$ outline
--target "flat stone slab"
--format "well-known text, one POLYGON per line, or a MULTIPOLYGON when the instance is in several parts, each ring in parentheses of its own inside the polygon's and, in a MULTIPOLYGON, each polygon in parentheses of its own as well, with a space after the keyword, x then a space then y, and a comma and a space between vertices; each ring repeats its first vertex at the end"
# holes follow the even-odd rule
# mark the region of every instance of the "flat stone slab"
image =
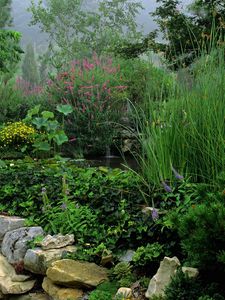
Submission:
POLYGON ((87 288, 85 289, 93 288, 97 286, 101 283, 108 279, 107 276, 107 269, 99 266, 94 263, 85 262, 77 261, 69 259, 64 259, 59 261, 54 262, 51 267, 49 267, 46 274, 48 278, 56 284, 68 287, 79 288, 77 289, 87 288))
POLYGON ((47 235, 38 245, 44 250, 52 249, 56 249, 65 247, 74 243, 74 235, 72 234, 67 234, 65 235, 59 234, 52 236, 51 235, 47 235))
POLYGON ((62 259, 62 256, 66 254, 67 253, 72 253, 76 252, 77 248, 74 246, 69 246, 62 248, 58 249, 54 249, 44 250, 40 248, 30 249, 28 249, 24 258, 24 268, 32 273, 45 275, 47 270, 52 264, 55 261, 62 259))
POLYGON ((67 299, 76 300, 80 300, 83 294, 83 291, 79 289, 69 288, 59 286, 54 284, 51 280, 46 277, 45 276, 42 286, 44 290, 51 298, 51 299, 58 300, 69 300, 67 299))
POLYGON ((4 256, 0 255, 0 294, 8 295, 9 294, 23 294, 29 291, 34 287, 35 281, 36 280, 29 280, 29 276, 21 275, 17 275, 13 267, 9 264, 7 260, 4 256))

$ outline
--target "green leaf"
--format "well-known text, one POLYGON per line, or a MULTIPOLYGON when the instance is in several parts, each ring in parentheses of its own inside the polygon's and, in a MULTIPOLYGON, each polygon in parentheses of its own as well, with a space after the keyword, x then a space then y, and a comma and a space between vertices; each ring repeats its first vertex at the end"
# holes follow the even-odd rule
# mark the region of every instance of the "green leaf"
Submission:
POLYGON ((0 168, 5 168, 7 166, 5 162, 2 160, 0 160, 0 168))
POLYGON ((59 124, 60 123, 56 120, 52 120, 54 121, 48 121, 48 124, 47 122, 46 127, 47 131, 53 131, 53 132, 58 128, 59 124))
POLYGON ((36 149, 36 150, 45 151, 50 151, 51 148, 49 143, 45 141, 41 142, 35 142, 33 145, 33 147, 37 148, 36 149))
POLYGON ((67 104, 65 105, 60 104, 59 106, 58 104, 56 109, 58 109, 56 110, 62 113, 66 116, 71 113, 73 112, 73 110, 72 106, 67 104))
POLYGON ((54 117, 54 113, 49 111, 44 111, 40 114, 42 114, 43 118, 48 119, 53 119, 54 117))
POLYGON ((33 116, 38 114, 40 109, 40 105, 36 105, 36 106, 28 111, 27 116, 30 118, 33 116))
POLYGON ((32 123, 38 128, 36 129, 40 129, 42 127, 46 127, 48 125, 48 121, 44 118, 40 117, 35 118, 33 121, 32 119, 32 123))
POLYGON ((54 140, 58 146, 59 146, 68 141, 68 138, 64 131, 60 131, 54 136, 54 140))

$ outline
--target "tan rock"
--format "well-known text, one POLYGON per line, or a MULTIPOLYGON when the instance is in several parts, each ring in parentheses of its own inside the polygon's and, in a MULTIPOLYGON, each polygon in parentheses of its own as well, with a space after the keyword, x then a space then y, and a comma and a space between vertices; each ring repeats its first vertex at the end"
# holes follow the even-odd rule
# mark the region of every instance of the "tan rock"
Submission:
POLYGON ((182 267, 182 272, 188 275, 188 277, 192 278, 196 278, 199 274, 199 272, 197 268, 187 267, 182 267))
POLYGON ((130 288, 124 287, 120 287, 122 288, 119 288, 116 294, 117 295, 119 296, 120 294, 123 298, 124 299, 130 299, 132 296, 132 289, 130 288))
POLYGON ((7 299, 10 300, 50 300, 50 298, 47 294, 43 293, 28 293, 30 294, 20 295, 19 296, 17 295, 11 296, 7 299))
POLYGON ((51 280, 46 277, 45 276, 42 286, 43 288, 46 293, 55 300, 66 300, 70 299, 72 300, 76 300, 81 298, 83 294, 83 291, 79 289, 70 288, 62 287, 58 286, 51 281, 51 280))
POLYGON ((58 261, 54 262, 51 267, 48 268, 47 273, 47 277, 53 281, 56 284, 62 285, 67 287, 82 288, 91 288, 95 287, 107 279, 107 270, 104 268, 97 265, 93 263, 77 261, 69 259, 65 259, 58 261))
POLYGON ((66 253, 72 253, 76 251, 78 249, 74 246, 68 246, 63 248, 57 249, 42 250, 41 248, 31 249, 28 250, 24 258, 24 268, 32 273, 45 275, 47 270, 47 268, 51 266, 53 262, 61 259, 63 254, 66 253))
POLYGON ((0 289, 1 293, 5 295, 8 294, 23 294, 31 290, 35 284, 35 280, 28 280, 30 276, 18 275, 16 274, 14 269, 8 262, 4 256, 0 255, 0 289))
POLYGON ((74 242, 74 235, 72 234, 67 234, 65 235, 59 234, 52 236, 51 235, 47 235, 39 244, 43 250, 54 249, 62 248, 68 246, 68 245, 72 245, 74 242))
POLYGON ((164 296, 164 291, 166 286, 170 283, 171 279, 176 273, 177 270, 180 265, 180 263, 177 257, 170 258, 168 257, 164 257, 163 261, 160 262, 160 266, 155 275, 151 279, 146 293, 145 296, 150 299, 154 296, 164 296))

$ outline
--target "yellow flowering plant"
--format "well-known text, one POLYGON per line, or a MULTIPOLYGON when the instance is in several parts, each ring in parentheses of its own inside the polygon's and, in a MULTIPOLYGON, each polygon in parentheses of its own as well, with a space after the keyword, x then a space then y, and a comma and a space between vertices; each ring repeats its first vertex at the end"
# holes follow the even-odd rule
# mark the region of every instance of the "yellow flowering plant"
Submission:
POLYGON ((31 125, 25 124, 25 123, 21 121, 17 121, 17 122, 8 123, 1 128, 0 131, 0 149, 13 148, 17 150, 22 149, 22 147, 33 144, 34 136, 36 132, 35 128, 31 125))

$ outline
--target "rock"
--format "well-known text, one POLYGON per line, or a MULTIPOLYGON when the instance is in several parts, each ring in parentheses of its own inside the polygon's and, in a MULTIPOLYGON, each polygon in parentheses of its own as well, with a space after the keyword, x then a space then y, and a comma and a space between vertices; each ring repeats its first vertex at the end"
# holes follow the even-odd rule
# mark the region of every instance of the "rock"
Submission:
POLYGON ((85 262, 77 261, 69 259, 64 259, 59 261, 54 262, 51 267, 48 268, 47 273, 47 277, 51 280, 56 284, 62 285, 67 287, 82 288, 93 288, 95 287, 107 279, 107 270, 104 268, 99 266, 94 263, 85 262))
POLYGON ((14 268, 9 264, 7 260, 4 256, 0 255, 0 290, 4 295, 11 294, 22 294, 27 292, 31 290, 35 284, 35 280, 28 280, 30 276, 21 275, 17 275, 15 272, 14 268))
POLYGON ((66 234, 65 236, 60 234, 56 234, 58 235, 50 236, 52 235, 47 235, 39 244, 43 250, 54 249, 62 248, 68 246, 68 245, 72 245, 74 242, 74 235, 72 234, 66 234))
POLYGON ((182 272, 188 275, 188 277, 192 278, 196 278, 199 274, 199 272, 197 268, 187 267, 182 267, 182 272))
POLYGON ((41 293, 31 293, 23 295, 17 296, 19 295, 13 296, 11 296, 7 299, 10 300, 50 300, 49 296, 47 294, 41 293))
POLYGON ((44 290, 52 299, 57 300, 66 300, 70 299, 72 300, 76 300, 81 298, 83 294, 83 291, 79 289, 70 288, 62 287, 55 285, 51 280, 46 277, 45 276, 42 286, 44 290))
POLYGON ((122 262, 131 262, 134 254, 135 254, 135 251, 131 250, 127 250, 123 255, 119 257, 119 261, 122 262))
POLYGON ((163 261, 160 262, 160 266, 155 275, 151 279, 147 290, 145 296, 150 299, 154 296, 164 296, 164 290, 166 286, 170 283, 172 276, 174 276, 177 270, 177 269, 180 265, 180 263, 177 257, 170 258, 168 257, 164 257, 163 261))
POLYGON ((8 216, 0 215, 0 241, 2 241, 4 237, 5 234, 9 231, 11 231, 19 228, 24 227, 25 219, 18 217, 8 216))
POLYGON ((57 249, 42 250, 41 248, 32 249, 28 249, 24 258, 24 267, 25 269, 30 271, 33 273, 45 275, 48 267, 50 267, 54 261, 60 260, 64 254, 68 253, 72 253, 76 251, 78 249, 74 246, 68 246, 63 248, 57 249))
POLYGON ((120 287, 122 288, 119 288, 116 294, 116 296, 120 296, 118 295, 122 296, 122 299, 130 299, 132 296, 132 289, 130 288, 124 287, 120 287))
POLYGON ((39 235, 43 235, 44 233, 42 228, 40 227, 23 227, 21 228, 7 232, 4 237, 2 244, 2 254, 7 257, 8 262, 13 264, 14 263, 22 262, 28 248, 28 241, 30 241, 34 238, 39 235))

